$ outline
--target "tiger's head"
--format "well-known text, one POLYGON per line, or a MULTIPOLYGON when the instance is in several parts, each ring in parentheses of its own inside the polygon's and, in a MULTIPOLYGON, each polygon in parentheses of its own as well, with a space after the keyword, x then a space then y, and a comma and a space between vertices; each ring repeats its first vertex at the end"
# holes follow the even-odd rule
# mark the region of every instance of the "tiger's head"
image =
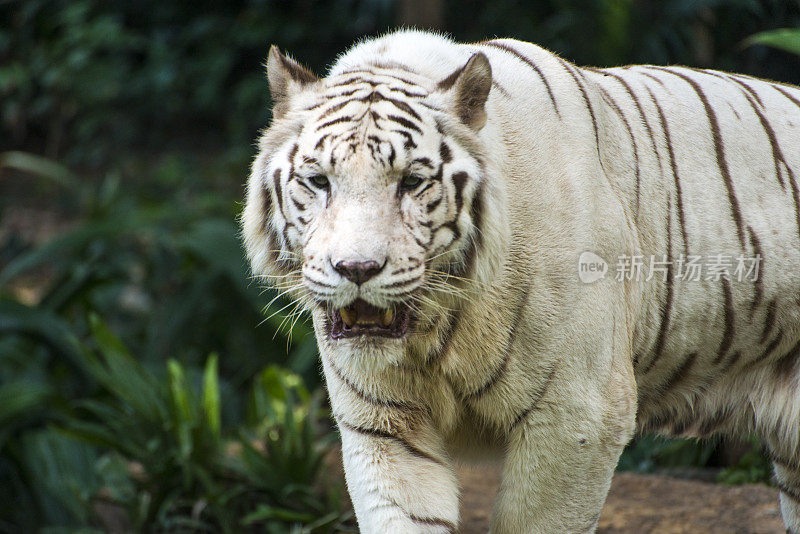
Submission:
POLYGON ((486 121, 485 105, 493 84, 490 64, 482 53, 474 54, 448 76, 434 80, 402 65, 373 62, 354 68, 340 68, 322 80, 272 46, 267 65, 269 85, 274 102, 272 124, 263 134, 249 180, 243 223, 245 245, 254 274, 272 282, 311 309, 331 343, 385 343, 401 340, 435 320, 432 311, 459 297, 476 277, 475 257, 483 244, 486 195, 486 152, 478 136, 486 121))

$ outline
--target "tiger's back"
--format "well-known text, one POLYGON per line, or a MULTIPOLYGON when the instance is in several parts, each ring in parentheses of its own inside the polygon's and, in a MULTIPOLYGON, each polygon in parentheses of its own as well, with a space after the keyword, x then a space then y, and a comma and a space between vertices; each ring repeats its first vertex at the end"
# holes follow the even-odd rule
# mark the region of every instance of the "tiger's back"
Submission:
MULTIPOLYGON (((681 67, 635 66, 605 69, 580 69, 534 45, 512 40, 494 40, 476 46, 510 71, 500 97, 528 109, 527 114, 508 114, 521 124, 508 144, 516 143, 566 159, 581 151, 600 162, 601 172, 588 177, 590 182, 607 180, 622 202, 637 239, 635 249, 605 260, 628 276, 641 279, 641 308, 633 346, 634 365, 639 391, 639 431, 659 430, 669 434, 704 437, 719 431, 750 432, 763 427, 788 436, 785 453, 796 455, 800 444, 800 240, 800 104, 799 88, 734 74, 681 67), (584 134, 563 134, 580 123, 584 134), (648 266, 654 259, 660 269, 648 275, 648 266), (541 140, 543 130, 550 133, 550 142, 541 140), (563 103, 564 93, 578 96, 563 103), (637 257, 643 262, 641 271, 636 270, 637 257)), ((526 170, 511 189, 537 188, 553 177, 552 168, 538 168, 526 158, 518 164, 526 170)), ((586 224, 621 224, 625 221, 597 221, 586 215, 586 224)), ((517 207, 520 211, 532 209, 530 203, 517 207)))
POLYGON ((800 327, 800 198, 796 169, 800 169, 800 89, 738 75, 676 67, 640 66, 596 71, 593 75, 611 103, 625 99, 626 127, 633 129, 640 161, 638 187, 640 208, 636 223, 644 257, 653 254, 665 256, 673 268, 664 281, 644 288, 648 296, 634 357, 639 387, 639 419, 642 430, 657 429, 678 435, 706 436, 719 431, 749 432, 764 429, 786 437, 785 452, 797 451, 800 408, 799 353, 800 327), (699 268, 699 278, 687 265, 694 257, 699 268))

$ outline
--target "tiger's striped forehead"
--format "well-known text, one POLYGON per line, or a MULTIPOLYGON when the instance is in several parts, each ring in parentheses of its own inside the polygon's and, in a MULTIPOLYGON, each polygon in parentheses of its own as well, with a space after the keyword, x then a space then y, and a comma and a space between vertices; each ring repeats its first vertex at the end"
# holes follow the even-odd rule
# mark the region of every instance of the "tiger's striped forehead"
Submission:
POLYGON ((303 158, 319 165, 326 172, 347 175, 357 174, 371 168, 389 174, 408 171, 415 165, 433 165, 433 157, 439 149, 441 131, 434 114, 442 111, 429 100, 431 93, 424 81, 416 82, 412 79, 373 71, 350 71, 325 80, 323 88, 314 96, 314 101, 302 110, 306 115, 305 125, 298 139, 299 151, 303 158))

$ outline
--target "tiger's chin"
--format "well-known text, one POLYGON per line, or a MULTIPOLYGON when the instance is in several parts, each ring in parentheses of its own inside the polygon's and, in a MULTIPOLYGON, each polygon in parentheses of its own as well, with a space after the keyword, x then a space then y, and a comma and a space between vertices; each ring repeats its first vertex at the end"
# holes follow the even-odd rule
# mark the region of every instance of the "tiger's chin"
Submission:
POLYGON ((400 304, 389 308, 380 308, 361 299, 358 299, 344 307, 328 311, 331 326, 329 335, 334 341, 349 338, 375 338, 402 339, 407 335, 411 321, 411 311, 408 306, 400 304))

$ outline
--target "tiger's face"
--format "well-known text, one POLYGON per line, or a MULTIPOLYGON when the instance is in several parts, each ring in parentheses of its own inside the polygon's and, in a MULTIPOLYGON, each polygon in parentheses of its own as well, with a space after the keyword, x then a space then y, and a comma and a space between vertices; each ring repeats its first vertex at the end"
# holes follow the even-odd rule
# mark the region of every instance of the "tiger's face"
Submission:
POLYGON ((485 120, 483 106, 491 86, 491 72, 485 56, 475 56, 462 68, 438 84, 408 72, 398 75, 396 69, 378 67, 348 72, 320 80, 273 48, 267 68, 275 104, 275 121, 262 140, 262 150, 254 164, 244 216, 245 241, 255 274, 280 277, 291 282, 285 285, 309 307, 324 310, 326 335, 336 341, 357 338, 385 342, 406 337, 428 301, 438 292, 447 293, 448 278, 467 277, 479 232, 482 204, 483 158, 475 135, 485 120))

